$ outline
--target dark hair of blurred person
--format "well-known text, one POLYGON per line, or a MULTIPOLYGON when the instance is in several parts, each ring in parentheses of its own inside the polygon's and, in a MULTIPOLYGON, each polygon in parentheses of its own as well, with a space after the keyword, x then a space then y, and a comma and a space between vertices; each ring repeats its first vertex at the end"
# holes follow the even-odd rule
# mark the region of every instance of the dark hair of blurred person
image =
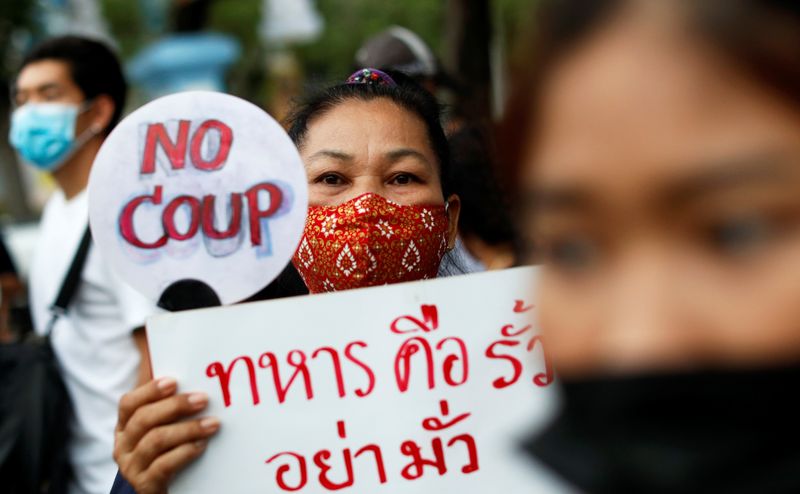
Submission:
POLYGON ((552 425, 529 445, 532 453, 582 490, 591 493, 800 493, 799 405, 793 394, 800 380, 800 174, 800 3, 780 0, 543 0, 527 58, 528 73, 519 80, 501 139, 520 168, 510 173, 519 183, 530 252, 542 265, 538 286, 538 315, 547 348, 560 377, 564 405, 552 425))
POLYGON ((515 264, 515 232, 509 209, 509 199, 499 183, 495 168, 494 153, 489 136, 480 127, 467 125, 450 137, 452 168, 450 181, 454 191, 459 195, 462 204, 459 225, 459 237, 468 253, 478 261, 486 270, 509 268, 515 264))

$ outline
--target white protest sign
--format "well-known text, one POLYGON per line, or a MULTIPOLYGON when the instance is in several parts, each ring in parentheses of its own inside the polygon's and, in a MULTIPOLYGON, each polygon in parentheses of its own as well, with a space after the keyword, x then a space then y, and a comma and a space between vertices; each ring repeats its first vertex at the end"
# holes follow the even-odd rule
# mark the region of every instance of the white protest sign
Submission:
POLYGON ((207 414, 221 418, 222 426, 200 459, 179 475, 169 491, 173 493, 323 493, 331 491, 397 493, 501 493, 562 492, 553 479, 520 450, 522 444, 553 410, 552 371, 534 327, 529 296, 536 271, 532 267, 504 271, 156 316, 147 323, 153 375, 177 377, 181 392, 204 391, 211 397, 207 414))
POLYGON ((295 146, 278 123, 255 105, 233 96, 215 92, 193 91, 163 97, 143 106, 120 122, 104 143, 93 165, 89 184, 90 222, 95 243, 113 267, 126 281, 153 300, 157 300, 172 283, 183 280, 199 280, 212 288, 223 304, 242 300, 266 285, 284 269, 296 249, 303 230, 307 208, 307 183, 303 165, 295 146))

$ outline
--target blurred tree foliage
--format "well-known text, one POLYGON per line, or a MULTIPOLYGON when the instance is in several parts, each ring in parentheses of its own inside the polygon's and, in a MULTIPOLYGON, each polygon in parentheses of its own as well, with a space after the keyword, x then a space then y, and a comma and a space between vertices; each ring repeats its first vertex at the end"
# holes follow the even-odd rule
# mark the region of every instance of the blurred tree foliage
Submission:
MULTIPOLYGON (((355 51, 366 38, 393 24, 402 25, 417 32, 438 54, 444 26, 444 0, 316 0, 317 9, 324 18, 324 29, 319 38, 309 43, 293 46, 307 76, 313 80, 333 80, 343 78, 350 69, 355 51)), ((261 15, 262 0, 217 0, 212 4, 209 19, 209 29, 232 35, 242 44, 243 57, 233 68, 230 75, 231 92, 260 101, 262 96, 266 52, 275 47, 262 46, 258 31, 261 15)), ((104 13, 126 59, 154 39, 139 10, 139 2, 130 0, 101 0, 104 13)))
MULTIPOLYGON (((324 18, 324 30, 319 38, 312 42, 294 47, 307 75, 315 80, 333 80, 342 78, 350 69, 355 51, 366 38, 393 24, 402 25, 416 32, 431 46, 435 53, 442 55, 448 0, 316 0, 317 8, 324 18)), ((263 74, 265 50, 271 49, 261 45, 258 33, 262 0, 215 0, 212 4, 209 20, 209 29, 227 33, 237 38, 243 46, 243 57, 231 73, 233 88, 240 87, 247 93, 263 74)), ((160 34, 147 25, 137 0, 98 0, 124 58, 130 57, 160 34)), ((496 18, 494 24, 508 41, 513 41, 526 27, 527 13, 535 0, 485 0, 491 2, 496 18)), ((33 27, 31 16, 36 0, 0 0, 0 47, 11 47, 10 36, 14 29, 33 27)), ((8 54, 4 53, 4 61, 0 78, 8 74, 8 54)))
POLYGON ((536 0, 492 0, 494 12, 496 17, 494 25, 500 27, 508 43, 512 44, 522 36, 529 29, 532 18, 533 8, 536 4, 536 0))
POLYGON ((109 25, 109 29, 118 43, 123 58, 129 58, 134 54, 147 42, 152 40, 148 34, 149 29, 145 26, 138 0, 99 0, 103 14, 109 25))
POLYGON ((439 54, 444 30, 445 1, 417 0, 318 0, 318 7, 326 22, 325 30, 319 40, 299 48, 299 53, 309 75, 327 80, 336 80, 344 78, 351 70, 355 53, 365 39, 392 25, 401 25, 415 32, 432 47, 433 51, 439 54))
MULTIPOLYGON (((324 18, 324 29, 319 38, 309 43, 293 46, 308 79, 326 81, 342 79, 351 70, 355 51, 366 38, 392 25, 401 25, 418 33, 432 48, 437 55, 442 55, 447 9, 447 0, 316 0, 317 9, 324 18)), ((266 53, 273 47, 262 46, 258 33, 262 0, 214 0, 209 17, 209 29, 229 34, 237 38, 243 46, 243 57, 230 73, 231 92, 259 101, 262 96, 266 53)), ((137 0, 100 0, 111 30, 119 43, 123 56, 128 58, 153 39, 153 31, 146 26, 137 0)), ((486 0, 491 2, 504 37, 512 40, 522 30, 533 0, 486 0)))
POLYGON ((0 3, 0 61, 0 80, 7 80, 10 74, 16 70, 16 66, 22 54, 14 52, 17 47, 12 39, 13 35, 20 30, 28 30, 33 28, 33 8, 36 0, 2 0, 0 3))

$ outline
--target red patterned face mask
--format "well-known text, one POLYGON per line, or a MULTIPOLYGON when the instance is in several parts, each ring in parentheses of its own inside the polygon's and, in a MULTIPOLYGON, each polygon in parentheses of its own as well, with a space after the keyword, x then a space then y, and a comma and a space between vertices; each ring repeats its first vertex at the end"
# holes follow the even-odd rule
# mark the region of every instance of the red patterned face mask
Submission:
POLYGON ((312 294, 317 293, 432 278, 436 275, 447 244, 446 235, 449 222, 445 206, 404 206, 390 201, 377 194, 367 193, 335 207, 310 206, 305 230, 299 247, 292 261, 312 294))

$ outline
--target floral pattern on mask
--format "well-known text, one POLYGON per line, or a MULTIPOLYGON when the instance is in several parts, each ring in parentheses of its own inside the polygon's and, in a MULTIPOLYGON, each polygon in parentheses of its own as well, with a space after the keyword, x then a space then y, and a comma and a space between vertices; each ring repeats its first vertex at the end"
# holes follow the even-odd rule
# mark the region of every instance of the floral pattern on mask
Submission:
POLYGON ((304 234, 292 261, 312 294, 316 293, 434 278, 447 246, 448 216, 444 205, 401 205, 369 192, 337 206, 310 206, 304 234))

